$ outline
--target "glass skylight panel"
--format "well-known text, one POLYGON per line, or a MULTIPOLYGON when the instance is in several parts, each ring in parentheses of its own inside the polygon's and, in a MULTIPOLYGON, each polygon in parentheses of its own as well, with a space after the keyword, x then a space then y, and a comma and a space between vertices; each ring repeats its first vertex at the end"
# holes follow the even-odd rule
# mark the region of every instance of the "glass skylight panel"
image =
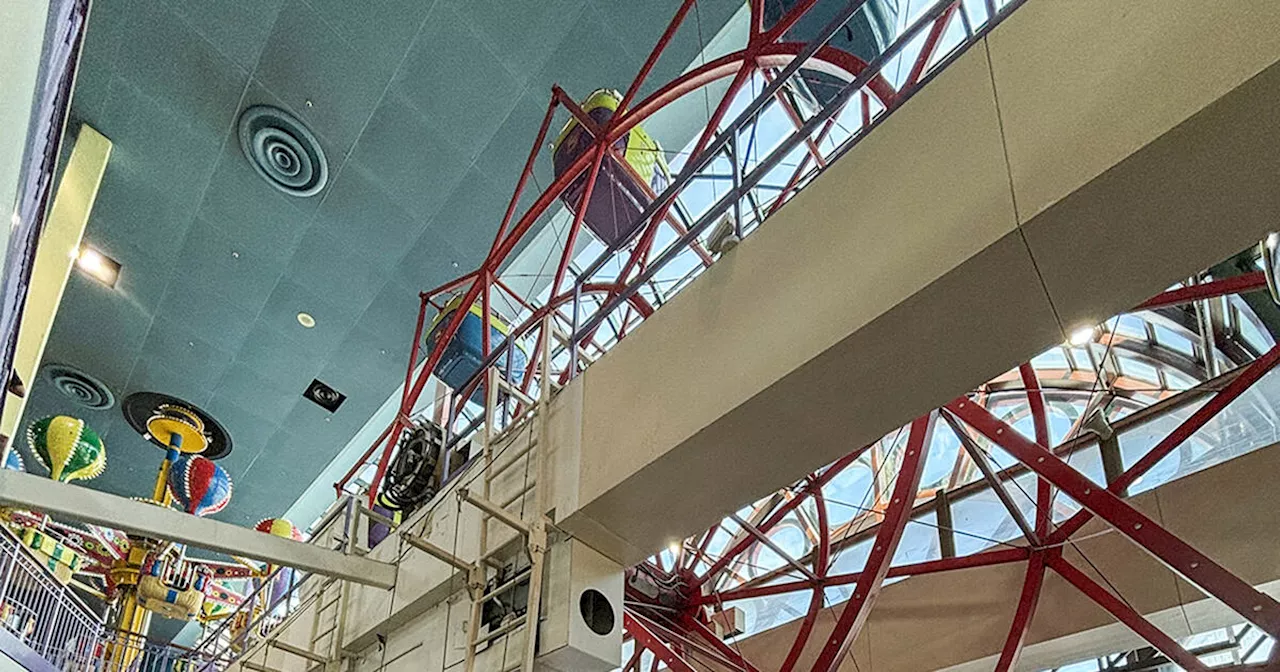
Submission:
POLYGON ((1188 357, 1195 357, 1195 347, 1193 341, 1188 337, 1168 327, 1158 324, 1155 325, 1156 342, 1157 344, 1178 352, 1188 357))
POLYGON ((1115 327, 1114 332, 1124 337, 1143 341, 1147 340, 1147 334, 1144 321, 1137 315, 1123 315, 1114 323, 1115 327))
POLYGON ((1117 353, 1123 375, 1148 384, 1154 388, 1160 384, 1160 378, 1156 367, 1131 354, 1117 353))

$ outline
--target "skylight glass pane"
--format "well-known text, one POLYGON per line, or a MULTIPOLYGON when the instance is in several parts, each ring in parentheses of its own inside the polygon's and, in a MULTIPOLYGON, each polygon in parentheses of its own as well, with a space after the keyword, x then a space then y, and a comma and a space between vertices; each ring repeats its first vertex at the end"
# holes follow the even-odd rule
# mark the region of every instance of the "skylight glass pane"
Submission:
POLYGON ((1160 324, 1155 325, 1156 342, 1160 345, 1178 352, 1188 357, 1194 357, 1194 344, 1192 340, 1186 336, 1160 324))
POLYGON ((1070 365, 1066 358, 1065 353, 1061 347, 1053 347, 1030 361, 1032 365, 1036 370, 1065 370, 1070 368, 1070 365))
POLYGON ((1151 385, 1152 387, 1159 385, 1159 375, 1156 367, 1146 363, 1135 357, 1127 355, 1121 355, 1119 358, 1121 362, 1121 369, 1123 374, 1129 377, 1151 385))

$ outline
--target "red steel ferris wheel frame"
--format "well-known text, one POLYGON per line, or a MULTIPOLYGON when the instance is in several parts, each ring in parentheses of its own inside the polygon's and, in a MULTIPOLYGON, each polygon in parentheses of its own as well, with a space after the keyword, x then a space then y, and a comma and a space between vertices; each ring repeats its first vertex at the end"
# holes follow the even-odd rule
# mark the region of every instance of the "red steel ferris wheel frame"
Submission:
MULTIPOLYGON (((750 523, 764 535, 811 502, 820 534, 808 578, 722 589, 717 584, 759 539, 742 531, 717 559, 706 552, 716 527, 682 548, 671 571, 683 574, 694 590, 686 612, 667 623, 627 610, 623 625, 637 647, 622 669, 639 671, 644 650, 672 670, 696 670, 690 659, 714 660, 719 667, 756 672, 757 668, 712 633, 698 615, 728 602, 806 590, 813 591, 796 637, 779 670, 791 672, 805 656, 829 587, 853 586, 834 628, 813 659, 813 672, 838 670, 864 624, 884 579, 1025 561, 1024 584, 996 668, 1005 672, 1017 663, 1039 599, 1046 572, 1051 569, 1185 669, 1204 669, 1197 659, 1111 593, 1064 560, 1061 548, 1094 514, 1119 528, 1139 547, 1155 555, 1273 637, 1280 635, 1280 606, 1127 505, 1118 495, 1126 486, 1096 487, 1051 451, 1044 396, 1033 368, 1019 367, 1035 436, 1025 437, 977 403, 961 399, 912 421, 891 496, 882 508, 868 514, 877 519, 874 545, 862 571, 832 572, 836 551, 822 488, 869 449, 865 446, 796 485, 768 515, 750 523), (1036 475, 1036 517, 1028 545, 896 566, 891 561, 915 506, 932 428, 943 416, 958 420, 1000 446, 1036 475), (1054 530, 1050 515, 1054 488, 1086 507, 1054 530)), ((480 302, 486 323, 497 294, 531 309, 531 316, 514 328, 506 343, 536 330, 540 351, 544 319, 567 306, 576 307, 585 293, 628 302, 624 333, 632 315, 645 318, 654 310, 641 295, 626 290, 654 261, 650 258, 660 226, 682 226, 670 213, 676 193, 650 194, 655 206, 613 281, 576 282, 566 289, 574 244, 582 229, 585 207, 577 208, 544 305, 536 307, 505 284, 497 274, 521 241, 575 180, 587 175, 584 204, 605 161, 626 170, 613 145, 623 135, 664 107, 713 83, 730 78, 727 92, 711 114, 690 155, 701 158, 716 145, 732 101, 756 72, 773 85, 780 71, 802 60, 807 67, 863 81, 857 92, 863 99, 863 129, 871 127, 868 99, 872 94, 890 111, 926 80, 949 24, 965 14, 959 1, 943 2, 921 22, 924 46, 898 91, 866 63, 839 49, 778 41, 817 1, 801 0, 774 27, 764 28, 763 0, 750 1, 751 27, 746 48, 696 67, 638 101, 639 91, 697 0, 684 1, 625 93, 616 113, 602 126, 584 114, 572 97, 556 86, 488 255, 476 270, 423 294, 398 412, 394 420, 335 488, 340 492, 381 447, 369 496, 372 503, 394 448, 448 342, 458 331, 466 310, 458 310, 446 323, 434 349, 423 357, 420 349, 428 310, 442 294, 461 292, 463 307, 480 302), (593 143, 519 215, 520 201, 560 107, 592 134, 593 143)), ((1280 350, 1275 348, 1254 362, 1123 476, 1129 485, 1274 367, 1280 350)), ((1266 286, 1260 272, 1166 292, 1137 308, 1153 309, 1266 286)), ((807 152, 765 212, 771 214, 798 190, 812 162, 820 171, 832 157, 818 150, 835 122, 832 115, 817 134, 803 138, 807 152)), ((999 11, 988 1, 987 30, 1018 3, 999 11)), ((777 97, 798 132, 805 123, 798 111, 777 97)), ((465 400, 476 386, 489 384, 485 375, 455 393, 465 400)), ((495 358, 488 329, 482 329, 484 355, 495 358)), ((577 370, 576 357, 571 354, 564 378, 577 370)), ((520 388, 527 392, 533 376, 525 376, 520 388)), ((594 330, 587 330, 582 340, 591 341, 594 330)))
MULTIPOLYGON (((553 87, 550 102, 488 254, 478 269, 422 294, 417 325, 399 411, 388 429, 334 486, 339 494, 380 446, 382 450, 369 494, 371 504, 395 445, 423 391, 428 378, 460 326, 466 311, 458 311, 445 323, 436 347, 420 362, 419 357, 427 307, 437 295, 465 290, 462 300, 464 306, 480 301, 485 319, 493 313, 490 301, 495 292, 506 292, 506 297, 527 305, 527 301, 501 283, 497 273, 521 241, 575 180, 585 174, 595 176, 605 160, 616 161, 624 170, 628 167, 617 155, 612 146, 622 136, 660 110, 687 95, 723 79, 733 78, 719 105, 712 114, 689 156, 700 157, 716 136, 733 100, 754 72, 783 67, 803 59, 806 67, 851 79, 866 78, 865 86, 887 107, 899 94, 878 74, 864 76, 868 65, 850 53, 822 45, 810 50, 807 45, 777 40, 817 3, 813 0, 802 1, 767 31, 753 31, 745 48, 697 66, 630 107, 640 88, 697 0, 685 0, 624 96, 619 107, 604 128, 583 113, 574 100, 558 87, 553 87), (543 191, 521 216, 516 217, 521 197, 532 175, 558 108, 563 108, 594 135, 592 149, 583 153, 543 191)), ((667 214, 674 203, 674 192, 660 201, 614 282, 623 285, 637 267, 644 268, 659 225, 671 221, 667 214)), ((581 230, 585 209, 579 207, 566 237, 567 242, 554 273, 551 296, 561 297, 561 286, 569 270, 573 245, 581 230)), ((483 331, 483 353, 493 355, 488 329, 483 331)), ((522 331, 539 328, 535 317, 522 324, 522 331)), ((794 185, 779 196, 774 208, 794 192, 794 185)), ((588 179, 584 203, 595 180, 588 179)), ((623 293, 617 288, 607 295, 611 299, 623 293)), ((753 2, 752 12, 764 11, 753 2)))
MULTIPOLYGON (((1141 550, 1151 553, 1270 636, 1276 637, 1280 606, 1133 508, 1116 496, 1280 364, 1280 346, 1276 346, 1237 372, 1201 406, 1107 488, 1095 485, 1048 447, 1048 422, 1038 380, 1029 364, 1019 367, 1031 410, 1034 438, 1025 436, 975 401, 961 398, 911 424, 914 431, 938 413, 949 415, 1005 450, 1037 477, 1035 526, 1026 546, 986 550, 970 555, 892 566, 874 551, 860 572, 829 573, 833 537, 825 519, 820 525, 819 545, 810 557, 815 577, 721 589, 715 583, 759 541, 742 532, 717 559, 706 559, 706 541, 717 527, 685 544, 695 550, 673 570, 698 590, 689 603, 689 609, 722 609, 726 603, 811 590, 810 605, 797 630, 796 638, 778 670, 792 671, 807 651, 806 646, 822 608, 824 591, 837 586, 856 586, 835 629, 815 656, 814 672, 837 670, 858 633, 869 597, 885 578, 913 576, 1012 562, 1026 562, 1026 578, 995 670, 1009 670, 1018 662, 1047 571, 1053 571, 1172 661, 1187 670, 1206 670, 1207 666, 1116 595, 1069 563, 1062 552, 1072 536, 1095 512, 1132 540, 1141 550), (1054 487, 1086 507, 1054 529, 1049 502, 1054 487), (701 562, 707 567, 690 576, 689 570, 701 562)), ((755 530, 767 534, 811 500, 820 517, 826 518, 822 487, 869 450, 865 446, 800 482, 755 524, 755 530)), ((893 541, 919 501, 910 494, 920 485, 910 479, 922 465, 902 462, 895 492, 877 528, 876 546, 893 541)), ((1193 293, 1180 288, 1157 296, 1141 306, 1170 306, 1260 288, 1251 275, 1197 286, 1193 293)), ((741 656, 729 669, 755 669, 741 656)), ((915 431, 904 449, 908 456, 919 443, 915 431)), ((649 645, 637 638, 636 661, 649 645)), ((676 646, 675 650, 705 662, 705 657, 676 646)), ((678 619, 685 624, 697 620, 689 612, 678 619)), ((663 647, 681 639, 673 632, 663 647)), ((713 665, 693 669, 718 669, 713 665)))

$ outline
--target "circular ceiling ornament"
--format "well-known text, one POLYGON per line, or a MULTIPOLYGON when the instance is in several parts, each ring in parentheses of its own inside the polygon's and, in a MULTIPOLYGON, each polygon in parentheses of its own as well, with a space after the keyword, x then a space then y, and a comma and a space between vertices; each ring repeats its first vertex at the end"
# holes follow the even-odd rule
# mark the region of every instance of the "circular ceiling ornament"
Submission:
POLYGON ((72 366, 61 364, 49 364, 43 368, 43 375, 59 392, 81 406, 96 410, 106 410, 112 408, 116 401, 114 394, 104 383, 92 376, 72 366))
POLYGON ((241 114, 238 124, 238 133, 242 151, 257 173, 271 185, 288 194, 301 197, 313 196, 324 188, 328 179, 327 160, 318 139, 300 120, 284 110, 276 107, 259 105, 248 108, 241 114))
POLYGON ((128 425, 151 443, 163 449, 167 449, 169 434, 182 435, 182 452, 187 453, 198 453, 207 459, 216 460, 230 454, 232 447, 231 437, 224 427, 206 412, 194 405, 170 395, 152 392, 137 392, 126 397, 122 403, 122 410, 128 425), (191 450, 201 445, 205 446, 202 450, 191 450))

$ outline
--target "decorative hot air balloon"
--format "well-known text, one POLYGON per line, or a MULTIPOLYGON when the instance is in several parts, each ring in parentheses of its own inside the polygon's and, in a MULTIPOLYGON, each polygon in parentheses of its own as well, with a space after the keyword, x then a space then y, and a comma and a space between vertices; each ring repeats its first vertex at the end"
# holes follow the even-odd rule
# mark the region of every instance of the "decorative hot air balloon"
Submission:
POLYGON ((232 492, 232 483, 225 470, 211 460, 199 455, 181 455, 170 465, 168 489, 174 500, 186 512, 200 517, 220 511, 229 503, 232 492))
POLYGON ((34 455, 50 473, 50 478, 64 482, 80 479, 87 480, 100 475, 105 468, 106 454, 105 448, 99 436, 80 419, 60 415, 43 418, 32 423, 27 429, 27 441, 34 455))
POLYGON ((5 458, 3 468, 16 471, 25 471, 25 467, 21 456, 17 449, 13 448, 9 452, 5 458))
POLYGON ((255 525, 255 530, 276 536, 291 539, 297 541, 303 541, 302 535, 301 531, 288 520, 281 518, 268 518, 260 521, 255 525))
MULTIPOLYGON (((296 575, 293 569, 286 567, 277 567, 273 565, 268 567, 268 572, 274 574, 268 589, 267 595, 272 617, 277 618, 283 618, 287 612, 287 605, 285 601, 296 582, 296 575)), ((255 530, 280 537, 302 542, 302 533, 289 521, 282 518, 269 518, 261 521, 255 525, 255 530)))

